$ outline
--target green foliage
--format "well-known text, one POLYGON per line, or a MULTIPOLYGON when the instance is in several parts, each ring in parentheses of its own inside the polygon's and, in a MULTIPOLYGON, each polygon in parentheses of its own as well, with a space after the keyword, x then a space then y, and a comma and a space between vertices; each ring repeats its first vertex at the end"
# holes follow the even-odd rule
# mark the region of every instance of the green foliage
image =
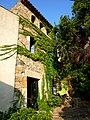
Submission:
POLYGON ((47 102, 47 98, 45 94, 48 94, 48 97, 51 98, 52 94, 52 82, 51 77, 52 75, 55 76, 57 75, 56 64, 55 58, 56 56, 56 37, 54 33, 54 30, 51 30, 48 28, 50 32, 49 35, 50 36, 45 35, 41 30, 29 21, 21 16, 20 19, 20 24, 22 24, 24 29, 23 28, 23 32, 19 34, 22 34, 26 36, 29 35, 33 37, 36 41, 35 45, 36 47, 36 53, 34 54, 30 53, 26 48, 24 50, 21 46, 17 46, 21 49, 16 50, 18 51, 18 54, 24 55, 28 57, 29 58, 33 59, 35 61, 40 61, 44 64, 45 72, 45 78, 43 79, 42 86, 42 100, 40 100, 39 96, 38 98, 38 102, 39 110, 49 111, 50 110, 50 106, 48 106, 47 102), (36 34, 34 35, 25 30, 25 27, 33 28, 36 32, 36 34), (44 90, 45 84, 46 81, 46 83, 47 91, 49 92, 45 93, 45 88, 44 90))
POLYGON ((0 120, 3 120, 3 115, 4 113, 0 111, 0 120))
POLYGON ((54 107, 58 107, 62 105, 64 100, 65 99, 62 99, 58 96, 56 96, 52 95, 51 97, 47 99, 45 98, 38 101, 39 111, 43 111, 50 112, 52 110, 53 110, 54 107))
MULTIPOLYGON (((30 21, 25 18, 21 16, 20 15, 19 23, 23 26, 22 31, 19 31, 19 34, 21 34, 25 36, 27 36, 29 35, 33 37, 36 42, 35 41, 36 52, 35 54, 31 53, 21 41, 20 44, 16 45, 15 44, 15 49, 14 46, 12 50, 12 46, 14 45, 6 46, 8 45, 2 46, 1 47, 1 51, 2 49, 5 50, 10 50, 10 48, 11 46, 11 50, 16 53, 17 51, 17 54, 26 56, 26 57, 30 58, 35 61, 39 61, 43 63, 44 64, 45 72, 45 77, 42 84, 42 99, 41 101, 38 97, 38 102, 39 110, 49 111, 48 112, 49 112, 51 108, 50 107, 47 103, 47 99, 45 95, 45 88, 44 90, 45 84, 46 81, 47 92, 48 91, 46 94, 47 94, 49 98, 51 98, 52 92, 52 82, 51 77, 52 75, 55 76, 57 75, 56 64, 55 58, 56 52, 56 37, 54 33, 54 30, 49 30, 51 29, 46 26, 49 31, 51 31, 48 36, 42 32, 39 28, 34 25, 35 24, 30 23, 30 21), (35 34, 34 35, 28 31, 27 32, 26 28, 30 28, 34 30, 35 30, 35 34)), ((13 114, 12 115, 10 119, 10 120, 15 119, 26 119, 30 120, 28 119, 31 117, 27 118, 30 114, 28 114, 29 109, 21 108, 20 110, 13 114), (25 114, 24 115, 23 110, 25 110, 25 114)), ((39 112, 34 118, 46 120, 49 119, 47 120, 52 119, 49 117, 51 116, 47 114, 47 112, 39 112), (38 115, 39 113, 39 117, 38 115), (46 115, 43 115, 44 114, 46 115)), ((19 99, 15 102, 18 103, 19 109, 23 101, 22 97, 23 97, 19 92, 18 97, 19 99)), ((8 56, 8 53, 7 52, 3 53, 6 55, 7 54, 8 56)), ((55 107, 55 105, 57 104, 53 103, 55 107)), ((10 57, 9 55, 8 59, 10 57)), ((11 51, 9 51, 9 52, 10 53, 11 51)), ((2 55, 3 57, 3 54, 2 55)))
POLYGON ((72 82, 74 91, 77 96, 80 95, 82 99, 90 99, 90 62, 88 62, 86 63, 81 66, 76 70, 73 72, 72 73, 74 77, 74 80, 72 82))
POLYGON ((53 107, 51 108, 58 106, 62 106, 60 105, 64 102, 63 101, 59 96, 54 96, 54 95, 51 97, 52 98, 47 101, 49 107, 53 107))
POLYGON ((16 107, 12 107, 14 108, 9 108, 9 110, 4 113, 2 112, 0 112, 0 120, 8 120, 12 115, 14 113, 18 110, 16 107))
POLYGON ((52 120, 52 114, 49 112, 43 111, 39 111, 37 115, 36 113, 33 117, 32 115, 32 120, 52 120))
POLYGON ((37 111, 31 108, 27 108, 23 107, 19 109, 15 108, 11 108, 6 112, 4 113, 0 112, 0 120, 36 120, 34 119, 39 120, 52 120, 52 113, 49 112, 51 111, 41 111, 35 112, 37 111))
POLYGON ((11 44, 13 45, 6 45, 0 46, 0 51, 1 51, 0 55, 1 57, 3 56, 5 57, 0 59, 1 60, 5 60, 11 57, 17 52, 17 48, 16 44, 11 44))
POLYGON ((13 101, 13 106, 19 108, 21 108, 23 106, 24 108, 25 103, 25 99, 23 95, 22 96, 22 91, 18 90, 16 93, 16 98, 17 96, 16 100, 13 101))
POLYGON ((21 109, 16 112, 12 114, 9 120, 32 120, 32 116, 37 113, 36 112, 34 109, 30 108, 28 108, 22 107, 21 109))
POLYGON ((86 35, 90 35, 90 0, 73 0, 74 2, 74 4, 72 8, 73 16, 75 17, 73 17, 77 25, 82 26, 83 26, 85 30, 84 31, 86 35))
POLYGON ((38 101, 38 106, 40 111, 45 111, 49 112, 51 109, 52 108, 48 106, 46 98, 45 100, 41 99, 38 101))
POLYGON ((87 1, 83 0, 73 0, 74 2, 74 4, 72 8, 73 16, 70 20, 69 17, 65 16, 64 16, 60 18, 60 22, 58 26, 57 27, 57 40, 58 58, 58 72, 60 76, 61 80, 66 79, 67 79, 69 75, 70 77, 71 75, 72 79, 70 79, 73 87, 73 92, 74 94, 85 98, 85 99, 88 98, 89 100, 90 92, 90 74, 89 76, 90 70, 90 53, 89 48, 90 50, 90 45, 86 48, 84 48, 84 47, 88 40, 89 43, 89 41, 88 37, 90 36, 90 1, 88 0, 87 1), (88 94, 85 94, 86 92, 88 94), (84 93, 85 95, 83 96, 84 93), (88 52, 85 52, 86 51, 88 52))
POLYGON ((18 53, 18 54, 27 56, 29 58, 33 59, 35 61, 40 61, 44 64, 46 79, 45 77, 46 81, 48 94, 51 95, 52 93, 52 91, 51 93, 52 89, 50 86, 50 89, 48 89, 48 85, 49 83, 51 87, 52 86, 51 78, 52 74, 54 76, 56 76, 57 72, 55 64, 55 60, 54 62, 55 58, 56 46, 56 38, 53 30, 49 30, 51 29, 46 26, 44 27, 47 27, 48 30, 52 32, 49 33, 49 36, 45 35, 39 28, 34 25, 35 24, 30 23, 30 21, 25 18, 21 16, 20 17, 20 22, 19 20, 20 24, 24 25, 23 26, 23 32, 20 34, 27 35, 25 36, 29 35, 35 38, 33 39, 37 42, 35 43, 36 49, 36 53, 34 54, 30 53, 29 50, 27 50, 24 46, 24 48, 20 46, 19 45, 17 49, 18 53), (34 35, 31 33, 27 31, 26 31, 25 27, 31 28, 32 30, 32 27, 34 31, 35 29, 35 35, 34 35))
POLYGON ((27 48, 23 46, 17 45, 17 54, 23 55, 27 57, 33 59, 31 60, 38 61, 39 59, 39 55, 38 54, 34 54, 30 52, 27 48))

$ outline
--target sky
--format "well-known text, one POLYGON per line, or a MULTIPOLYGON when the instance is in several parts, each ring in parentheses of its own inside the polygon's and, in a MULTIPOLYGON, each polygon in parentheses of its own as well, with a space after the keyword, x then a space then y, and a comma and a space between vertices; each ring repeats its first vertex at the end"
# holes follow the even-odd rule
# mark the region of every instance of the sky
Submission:
MULTIPOLYGON (((72 15, 72 10, 71 8, 73 4, 73 2, 69 0, 30 0, 30 1, 39 12, 53 25, 55 24, 53 23, 58 24, 60 20, 60 16, 68 15, 70 18, 72 15)), ((9 9, 15 5, 18 1, 19 0, 0 0, 0 5, 6 8, 7 9, 9 9)))

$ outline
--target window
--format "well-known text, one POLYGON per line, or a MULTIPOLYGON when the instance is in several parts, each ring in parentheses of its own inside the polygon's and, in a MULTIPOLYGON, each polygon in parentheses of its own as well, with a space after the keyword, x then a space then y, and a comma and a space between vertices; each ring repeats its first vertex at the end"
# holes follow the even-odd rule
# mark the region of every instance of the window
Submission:
POLYGON ((29 36, 27 36, 27 40, 29 41, 29 49, 31 53, 35 53, 35 42, 36 42, 33 37, 29 36))
POLYGON ((30 51, 31 53, 35 53, 35 41, 33 37, 30 37, 30 51))
POLYGON ((35 41, 33 37, 30 37, 30 51, 31 53, 35 53, 35 41))
POLYGON ((47 35, 51 32, 47 29, 46 28, 47 34, 47 35))
POLYGON ((35 21, 35 16, 33 14, 31 17, 31 22, 34 23, 35 21))
POLYGON ((43 27, 43 25, 40 21, 40 29, 44 28, 43 27))

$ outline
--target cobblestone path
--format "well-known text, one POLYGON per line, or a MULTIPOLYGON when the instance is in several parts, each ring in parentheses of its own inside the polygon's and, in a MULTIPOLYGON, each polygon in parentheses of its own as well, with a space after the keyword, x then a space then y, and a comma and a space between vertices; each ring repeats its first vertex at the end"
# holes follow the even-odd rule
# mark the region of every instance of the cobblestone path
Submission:
POLYGON ((69 101, 66 101, 66 103, 64 103, 65 104, 60 107, 55 108, 53 111, 53 120, 90 120, 90 101, 81 101, 77 98, 76 97, 74 101, 73 99, 74 103, 72 101, 72 104, 67 103, 69 101))

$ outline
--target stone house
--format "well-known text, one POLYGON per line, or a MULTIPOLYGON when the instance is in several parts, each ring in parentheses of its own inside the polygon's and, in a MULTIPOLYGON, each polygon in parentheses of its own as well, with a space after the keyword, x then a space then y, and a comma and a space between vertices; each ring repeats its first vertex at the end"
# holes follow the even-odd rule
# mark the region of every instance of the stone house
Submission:
MULTIPOLYGON (((0 111, 4 111, 8 109, 12 104, 13 99, 18 90, 20 90, 22 93, 23 97, 24 97, 26 102, 25 106, 29 107, 33 107, 36 108, 37 106, 37 100, 38 94, 40 94, 40 98, 42 98, 42 87, 41 89, 42 84, 42 80, 45 74, 44 67, 42 63, 38 61, 36 62, 31 59, 26 57, 23 55, 21 56, 16 53, 13 56, 8 59, 4 61, 0 61, 0 96, 3 96, 1 97, 0 98, 0 111)), ((27 19, 29 21, 41 30, 44 34, 48 36, 48 31, 46 27, 47 26, 50 28, 52 28, 52 26, 38 10, 27 0, 19 0, 19 2, 13 6, 10 10, 10 11, 7 10, 1 6, 0 7, 0 42, 1 40, 0 46, 8 44, 8 45, 13 44, 20 44, 18 45, 24 44, 29 51, 34 54, 36 49, 35 46, 35 41, 32 36, 28 35, 20 34, 21 32, 26 31, 34 35, 36 34, 36 31, 31 27, 29 28, 22 25, 19 21, 20 15, 22 19, 23 18, 27 19)))

